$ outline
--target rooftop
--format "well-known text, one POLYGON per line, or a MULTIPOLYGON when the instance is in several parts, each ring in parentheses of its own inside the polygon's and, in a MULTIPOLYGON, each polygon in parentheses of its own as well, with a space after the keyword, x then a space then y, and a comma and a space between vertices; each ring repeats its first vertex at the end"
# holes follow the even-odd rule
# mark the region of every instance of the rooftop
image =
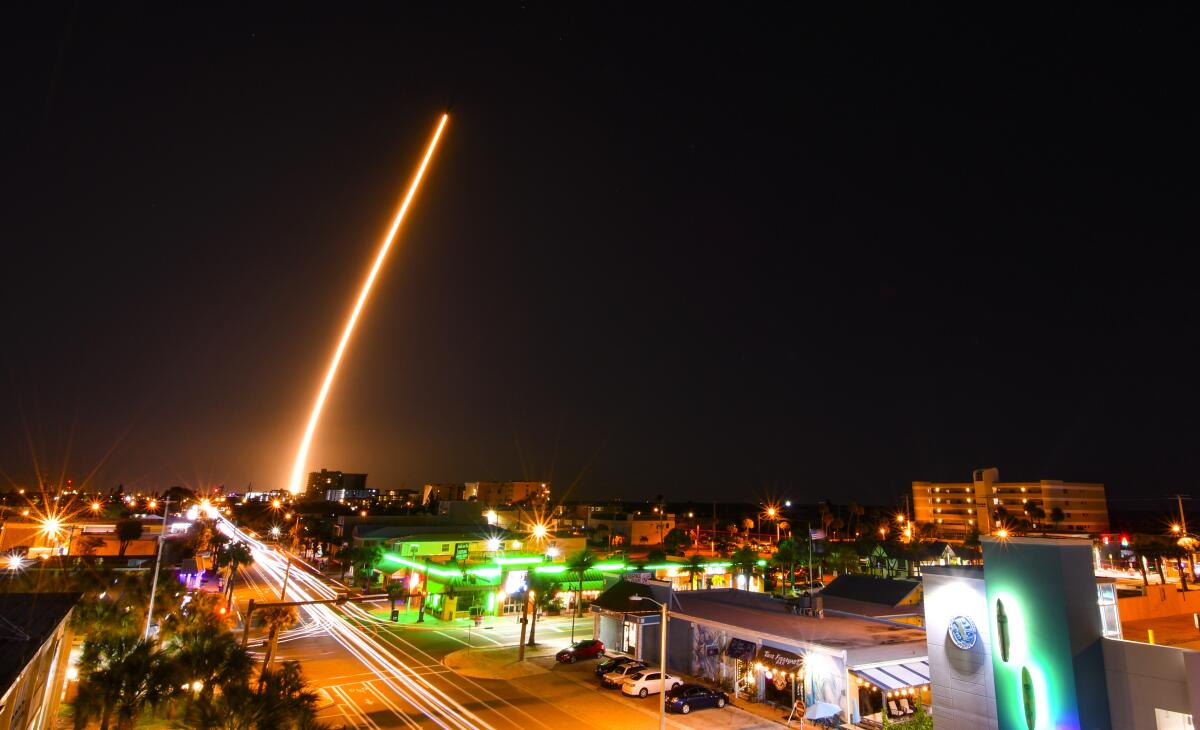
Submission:
POLYGON ((862 618, 828 615, 819 618, 788 613, 785 602, 765 594, 731 589, 713 589, 675 592, 672 599, 674 612, 732 626, 837 650, 865 649, 887 645, 911 645, 911 656, 925 655, 925 630, 862 618))
POLYGON ((10 688, 24 668, 82 596, 78 593, 10 593, 0 595, 0 696, 10 688))
POLYGON ((821 595, 827 597, 838 597, 862 602, 897 606, 922 586, 916 581, 881 578, 855 574, 844 574, 837 577, 822 590, 821 595))

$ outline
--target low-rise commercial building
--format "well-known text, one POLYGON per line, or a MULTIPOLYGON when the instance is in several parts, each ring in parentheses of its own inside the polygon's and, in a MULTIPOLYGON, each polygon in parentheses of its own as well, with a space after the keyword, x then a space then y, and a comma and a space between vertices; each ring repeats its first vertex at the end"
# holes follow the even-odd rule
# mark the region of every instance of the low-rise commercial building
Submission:
POLYGON ((928 701, 929 672, 925 654, 925 632, 917 627, 880 618, 837 612, 802 615, 789 602, 760 593, 726 589, 673 592, 669 583, 651 580, 642 583, 627 580, 614 584, 592 604, 595 635, 611 647, 657 665, 660 650, 661 613, 656 605, 631 598, 642 595, 668 605, 667 662, 669 670, 719 685, 740 701, 766 702, 780 707, 784 716, 795 709, 801 717, 806 707, 820 701, 840 707, 842 721, 856 722, 886 710, 886 702, 903 697, 909 702, 928 701))
POLYGON ((928 656, 931 670, 933 712, 938 730, 1014 730, 1074 728, 1093 730, 1190 730, 1200 712, 1200 652, 1178 646, 1165 646, 1123 639, 1122 618, 1112 582, 1094 577, 1092 543, 1083 539, 1011 538, 1005 540, 983 537, 983 567, 938 566, 925 569, 928 656))

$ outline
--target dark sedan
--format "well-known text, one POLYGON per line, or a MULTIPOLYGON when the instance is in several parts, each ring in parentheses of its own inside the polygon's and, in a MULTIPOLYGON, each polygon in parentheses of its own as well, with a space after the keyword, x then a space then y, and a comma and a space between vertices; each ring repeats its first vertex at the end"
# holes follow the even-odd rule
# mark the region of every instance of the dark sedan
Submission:
POLYGON ((709 708, 709 707, 722 708, 728 703, 728 696, 723 692, 695 684, 685 684, 668 691, 666 701, 666 708, 670 711, 688 714, 694 709, 709 708))
POLYGON ((602 677, 606 674, 614 671, 624 665, 634 663, 641 663, 631 657, 623 656, 615 656, 606 659, 598 663, 595 668, 595 672, 597 676, 602 677))
POLYGON ((556 655, 556 661, 564 663, 573 663, 580 659, 592 658, 598 656, 603 656, 605 652, 605 647, 601 641, 593 639, 594 640, 585 640, 576 642, 570 646, 560 651, 556 655))

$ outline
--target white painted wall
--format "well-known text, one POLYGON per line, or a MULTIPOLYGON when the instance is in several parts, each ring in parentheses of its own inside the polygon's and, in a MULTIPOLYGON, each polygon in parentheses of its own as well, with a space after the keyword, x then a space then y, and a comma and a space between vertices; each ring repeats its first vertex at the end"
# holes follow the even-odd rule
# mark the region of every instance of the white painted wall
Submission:
POLYGON ((936 730, 998 730, 998 725, 991 655, 991 641, 985 587, 981 571, 974 578, 936 573, 956 570, 952 568, 929 568, 923 575, 928 656, 931 672, 932 708, 936 730), (971 650, 962 650, 953 644, 948 634, 949 621, 957 616, 969 616, 978 629, 978 638, 971 650))
MULTIPOLYGON (((1170 718, 1169 712, 1200 718, 1200 693, 1196 692, 1200 676, 1200 652, 1167 646, 1104 638, 1102 642, 1112 728, 1123 730, 1167 730, 1178 725, 1160 724, 1159 718, 1170 718)), ((1166 721, 1174 722, 1178 717, 1166 721)))

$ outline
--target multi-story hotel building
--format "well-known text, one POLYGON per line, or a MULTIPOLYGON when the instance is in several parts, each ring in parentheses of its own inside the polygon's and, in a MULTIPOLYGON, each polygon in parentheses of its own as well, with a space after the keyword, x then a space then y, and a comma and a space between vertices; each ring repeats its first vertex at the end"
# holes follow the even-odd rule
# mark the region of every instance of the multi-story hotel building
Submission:
POLYGON ((975 528, 985 535, 999 528, 1004 520, 1027 519, 1041 531, 1092 534, 1105 532, 1110 529, 1104 484, 1067 482, 1059 480, 1045 480, 1030 482, 999 482, 998 468, 974 470, 972 481, 967 483, 941 483, 914 481, 912 487, 915 521, 938 524, 939 533, 946 537, 962 537, 975 528), (1061 520, 1054 521, 1055 508, 1061 510, 1061 520))

